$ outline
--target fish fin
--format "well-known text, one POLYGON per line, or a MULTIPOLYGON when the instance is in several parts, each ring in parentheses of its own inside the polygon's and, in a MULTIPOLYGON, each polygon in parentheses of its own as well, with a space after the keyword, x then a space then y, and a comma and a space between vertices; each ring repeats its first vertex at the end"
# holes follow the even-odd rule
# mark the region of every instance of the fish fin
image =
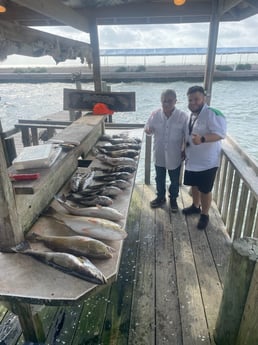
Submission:
POLYGON ((61 196, 54 195, 54 199, 60 203, 61 204, 63 204, 66 200, 65 196, 64 195, 64 194, 61 196))
POLYGON ((15 246, 10 248, 10 252, 14 252, 17 253, 22 252, 20 253, 25 252, 27 251, 25 250, 31 249, 30 245, 28 241, 25 240, 19 243, 15 246))
POLYGON ((57 213, 57 211, 51 206, 49 207, 45 210, 44 209, 43 213, 45 216, 51 216, 49 217, 56 215, 57 213))
POLYGON ((99 209, 103 208, 103 206, 98 204, 96 204, 96 207, 99 209))

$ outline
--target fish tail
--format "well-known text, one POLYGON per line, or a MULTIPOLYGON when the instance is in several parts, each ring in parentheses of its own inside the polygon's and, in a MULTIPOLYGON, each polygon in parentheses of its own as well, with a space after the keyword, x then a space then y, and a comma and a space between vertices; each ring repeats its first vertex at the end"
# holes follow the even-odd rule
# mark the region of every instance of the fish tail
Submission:
POLYGON ((66 198, 64 194, 63 194, 60 196, 55 195, 54 198, 55 200, 61 204, 64 204, 66 202, 66 198))
POLYGON ((29 242, 25 240, 19 243, 15 246, 10 248, 10 252, 21 253, 26 252, 26 250, 31 249, 30 246, 29 242))
POLYGON ((58 213, 52 206, 51 206, 47 208, 43 213, 45 216, 53 217, 57 217, 58 213))

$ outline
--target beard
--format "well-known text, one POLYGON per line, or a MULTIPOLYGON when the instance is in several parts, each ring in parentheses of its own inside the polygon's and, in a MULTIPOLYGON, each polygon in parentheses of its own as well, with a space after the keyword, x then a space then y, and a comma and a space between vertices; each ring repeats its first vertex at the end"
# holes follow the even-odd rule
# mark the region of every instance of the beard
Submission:
POLYGON ((189 107, 190 110, 194 113, 195 113, 199 114, 201 111, 204 105, 204 103, 197 108, 196 107, 194 108, 190 106, 189 107))

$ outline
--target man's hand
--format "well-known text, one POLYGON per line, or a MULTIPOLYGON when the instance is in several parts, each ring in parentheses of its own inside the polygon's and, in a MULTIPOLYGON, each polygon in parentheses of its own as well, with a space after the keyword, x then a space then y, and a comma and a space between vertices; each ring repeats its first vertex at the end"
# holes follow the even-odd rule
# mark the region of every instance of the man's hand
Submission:
POLYGON ((200 145, 202 143, 201 140, 201 136, 197 134, 192 134, 192 140, 193 144, 198 145, 200 145))

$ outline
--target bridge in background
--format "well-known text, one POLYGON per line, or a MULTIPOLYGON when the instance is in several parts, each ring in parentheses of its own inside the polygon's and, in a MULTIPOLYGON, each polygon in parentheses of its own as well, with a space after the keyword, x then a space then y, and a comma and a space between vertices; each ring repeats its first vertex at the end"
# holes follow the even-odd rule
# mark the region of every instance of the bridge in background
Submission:
MULTIPOLYGON (((187 55, 207 55, 207 48, 131 48, 129 49, 100 49, 100 56, 147 56, 180 55, 178 56, 187 55)), ((258 47, 222 47, 216 49, 216 55, 240 54, 258 54, 258 47)))

